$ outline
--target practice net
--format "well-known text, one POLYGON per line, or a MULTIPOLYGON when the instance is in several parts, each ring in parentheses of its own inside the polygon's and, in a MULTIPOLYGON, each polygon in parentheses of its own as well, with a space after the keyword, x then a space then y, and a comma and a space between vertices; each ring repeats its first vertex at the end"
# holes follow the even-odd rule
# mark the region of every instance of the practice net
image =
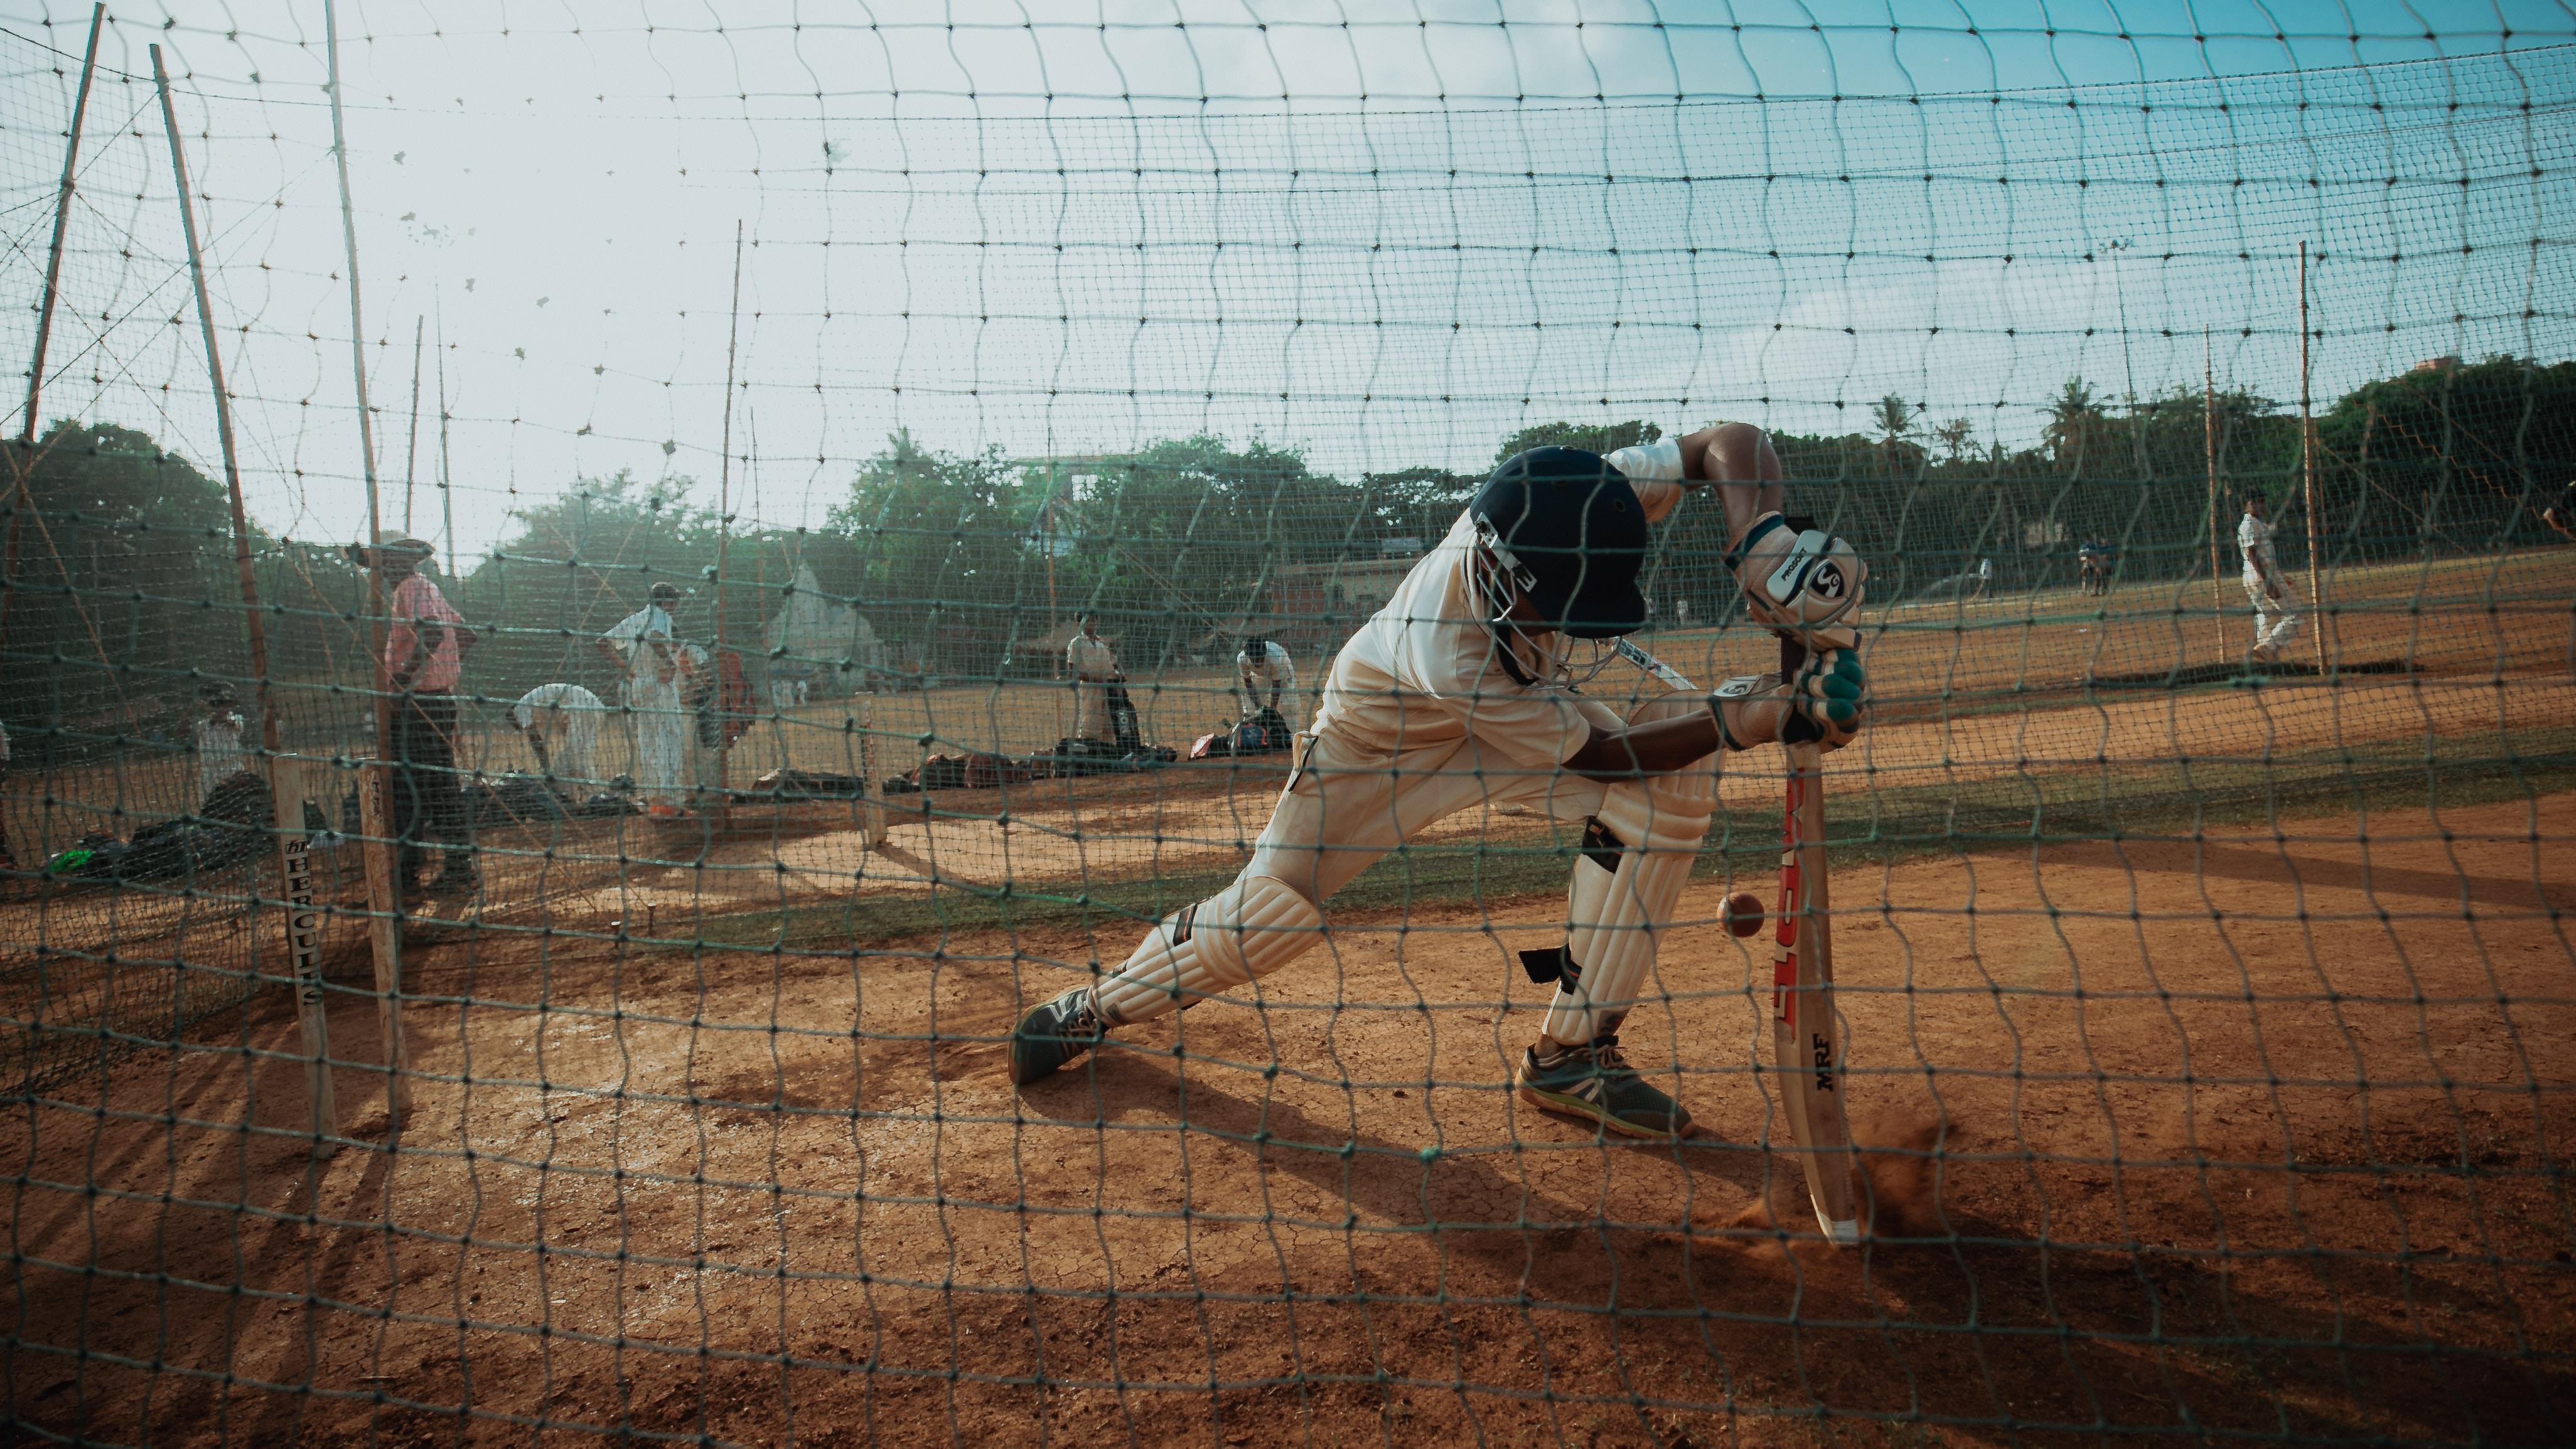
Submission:
MULTIPOLYGON (((2563 9, 2511 6, 2453 28, 2375 6, 1901 20, 1858 6, 1738 6, 1723 21, 1519 3, 1379 18, 1322 7, 999 7, 746 21, 577 4, 534 15, 211 10, 102 18, 18 6, 0 28, 1 348, 31 362, 11 414, 0 596, 0 1058, 12 1174, 8 1422, 28 1442, 1552 1442, 2553 1441, 2576 1413, 2569 837, 2576 836, 2576 36, 2563 9), (1694 765, 1709 823, 1663 905, 1607 920, 1621 796, 1496 723, 1525 686, 1407 704, 1437 745, 1363 740, 1360 656, 1428 668, 1368 626, 1413 575, 1463 566, 1453 524, 1498 463, 1545 444, 1609 452, 1725 421, 1766 429, 1797 513, 1866 559, 1867 728, 1808 777, 1769 742, 1694 765), (1329 838, 1397 845, 1265 935, 1228 902, 1301 758, 1377 789, 1329 838), (1018 1086, 1009 1043, 1023 1012, 1198 933, 1209 990, 1018 1086), (1524 1090, 1568 936, 1647 960, 1615 1032, 1635 1076, 1524 1090), (1681 1141, 1622 1135, 1570 1102, 1633 1081, 1697 1119, 1681 1141), (1784 848, 1784 798, 1821 797, 1802 852, 1784 848)), ((1636 642, 1580 698, 1642 720, 1781 662, 1730 573, 1727 513, 1699 489, 1652 530, 1636 642)))

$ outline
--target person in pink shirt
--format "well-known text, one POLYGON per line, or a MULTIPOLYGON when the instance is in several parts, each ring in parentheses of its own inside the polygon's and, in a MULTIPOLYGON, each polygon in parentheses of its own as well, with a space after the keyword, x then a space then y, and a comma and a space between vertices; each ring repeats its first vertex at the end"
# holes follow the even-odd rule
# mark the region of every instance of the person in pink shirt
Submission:
POLYGON ((394 770, 391 795, 394 831, 401 849, 398 877, 406 895, 421 889, 416 879, 432 841, 443 847, 444 866, 431 891, 472 890, 479 882, 463 823, 456 760, 458 709, 455 693, 464 657, 479 639, 420 568, 434 555, 429 543, 403 538, 353 552, 362 565, 374 568, 387 591, 389 622, 384 663, 394 700, 392 731, 394 770))

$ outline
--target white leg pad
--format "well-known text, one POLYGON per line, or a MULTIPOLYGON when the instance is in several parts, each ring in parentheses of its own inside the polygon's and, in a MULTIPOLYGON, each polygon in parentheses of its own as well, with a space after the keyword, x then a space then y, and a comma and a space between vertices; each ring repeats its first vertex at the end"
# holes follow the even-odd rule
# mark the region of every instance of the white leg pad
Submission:
POLYGON ((1714 811, 1716 777, 1713 766, 1610 786, 1583 856, 1575 862, 1569 892, 1570 979, 1560 980, 1541 1030, 1561 1044, 1578 1044, 1615 1030, 1653 975, 1661 933, 1669 926, 1714 811))
POLYGON ((1125 1025, 1156 1018, 1272 972, 1321 942, 1323 921, 1318 908, 1286 883, 1269 876, 1244 876, 1222 892, 1160 921, 1117 973, 1098 982, 1093 989, 1094 1004, 1106 1025, 1125 1025))

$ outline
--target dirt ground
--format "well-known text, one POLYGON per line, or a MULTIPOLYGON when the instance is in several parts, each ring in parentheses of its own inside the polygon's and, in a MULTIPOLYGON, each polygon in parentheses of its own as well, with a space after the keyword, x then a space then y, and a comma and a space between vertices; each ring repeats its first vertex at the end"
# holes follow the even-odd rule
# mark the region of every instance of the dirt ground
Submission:
MULTIPOLYGON (((1877 1237, 1860 1251, 1819 1246, 1765 1093, 1767 966, 1712 923, 1729 881, 1695 884, 1627 1044, 1700 1114, 1702 1135, 1679 1149, 1609 1144, 1517 1105, 1505 1084, 1541 1001, 1509 953, 1560 938, 1554 896, 1336 916, 1327 946, 1248 993, 1125 1034, 1086 1066, 1014 1095, 998 1042, 1016 1010, 1129 949, 1126 932, 953 933, 864 954, 613 952, 594 942, 531 936, 415 952, 410 971, 415 1119, 309 1163, 290 1005, 275 993, 13 1116, 11 1416, 31 1432, 119 1443, 588 1443, 612 1434, 726 1443, 1678 1444, 1927 1441, 2010 1445, 2249 1436, 2409 1442, 2559 1442, 2576 1414, 2576 1214, 2565 1189, 2576 1065, 2573 794, 2503 805, 1941 858, 1841 872, 1834 883, 1850 1095, 1869 1142, 1877 1237)), ((374 1060, 374 1004, 354 994, 332 1004, 340 1053, 374 1060)), ((343 1066, 342 1102, 382 1101, 382 1076, 343 1066)))

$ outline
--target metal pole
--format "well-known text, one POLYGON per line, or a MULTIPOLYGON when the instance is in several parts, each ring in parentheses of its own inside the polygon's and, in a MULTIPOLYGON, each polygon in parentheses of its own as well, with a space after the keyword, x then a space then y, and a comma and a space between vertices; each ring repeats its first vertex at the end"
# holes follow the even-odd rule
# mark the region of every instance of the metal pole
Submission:
POLYGON ((2299 286, 2302 453, 2310 593, 2311 624, 2320 678, 2326 674, 2327 660, 2323 630, 2324 616, 2319 557, 2320 543, 2314 424, 2312 417, 2308 272, 2308 245, 2303 239, 2300 245, 2299 286))
MULTIPOLYGON (((380 501, 364 353, 364 331, 357 243, 347 161, 335 5, 324 0, 331 118, 349 286, 353 375, 367 506, 370 549, 382 542, 380 501)), ((368 858, 372 953, 387 1075, 388 1136, 401 1132, 408 1104, 400 1014, 399 883, 376 857, 395 848, 392 842, 376 837, 360 843, 368 858)), ((366 571, 372 639, 371 666, 376 698, 376 759, 393 762, 391 681, 386 657, 388 621, 382 574, 371 553, 366 571)), ((360 771, 362 817, 388 767, 384 765, 360 771)))
POLYGON ((306 836, 289 825, 287 792, 280 789, 278 762, 282 749, 231 416, 182 143, 160 47, 148 48, 168 139, 214 405, 233 534, 233 548, 260 725, 261 766, 268 788, 279 855, 287 943, 302 1034, 310 1123, 315 1155, 332 1153, 337 1114, 329 1061, 328 1027, 321 984, 319 927, 306 836))
POLYGON ((711 657, 718 708, 719 731, 716 810, 720 819, 729 815, 729 768, 730 734, 724 714, 725 697, 723 665, 725 641, 724 573, 730 529, 730 446, 739 328, 739 301, 744 234, 743 223, 738 218, 728 342, 728 363, 721 435, 719 533, 714 586, 714 620, 715 648, 711 657))
POLYGON ((2209 549, 2212 572, 2213 625, 2219 645, 2219 658, 2224 660, 2228 652, 2224 625, 2223 574, 2220 534, 2222 516, 2217 470, 2217 433, 2214 402, 2214 371, 2209 332, 2204 329, 2204 428, 2209 527, 2209 549))
POLYGON ((422 337, 425 319, 416 316, 414 367, 411 389, 410 421, 407 448, 403 531, 407 537, 413 533, 413 514, 421 380, 422 337))
POLYGON ((68 211, 76 186, 77 161, 104 14, 103 0, 94 7, 68 138, 30 371, 19 453, 11 458, 16 505, 12 508, 0 565, 0 650, 5 650, 8 616, 15 595, 22 526, 34 506, 28 480, 34 465, 33 450, 39 426, 40 400, 51 326, 59 292, 59 272, 65 240, 68 211))

